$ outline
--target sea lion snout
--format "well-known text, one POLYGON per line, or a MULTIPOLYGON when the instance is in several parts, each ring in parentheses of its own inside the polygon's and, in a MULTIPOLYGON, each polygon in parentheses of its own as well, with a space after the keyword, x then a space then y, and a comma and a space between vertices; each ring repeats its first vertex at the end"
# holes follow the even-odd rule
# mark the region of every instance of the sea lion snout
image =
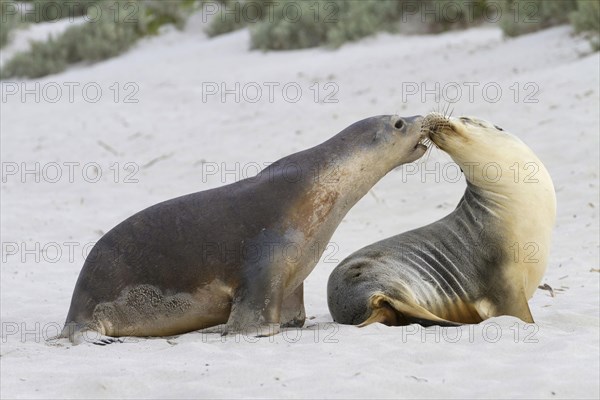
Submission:
POLYGON ((439 148, 446 151, 447 139, 461 135, 457 127, 454 123, 453 119, 441 113, 433 112, 425 116, 422 121, 421 130, 424 135, 439 148))
MULTIPOLYGON (((421 115, 416 115, 408 117, 401 117, 397 115, 392 115, 389 120, 391 127, 393 136, 398 139, 403 143, 402 147, 405 158, 401 161, 404 163, 413 162, 422 156, 427 151, 427 136, 422 130, 422 122, 424 117, 421 115), (398 132, 398 136, 394 134, 398 132)), ((389 125, 385 127, 389 130, 389 125)))
POLYGON ((439 134, 444 129, 452 127, 450 118, 440 113, 432 112, 423 118, 421 126, 423 132, 427 134, 431 140, 435 135, 439 134))

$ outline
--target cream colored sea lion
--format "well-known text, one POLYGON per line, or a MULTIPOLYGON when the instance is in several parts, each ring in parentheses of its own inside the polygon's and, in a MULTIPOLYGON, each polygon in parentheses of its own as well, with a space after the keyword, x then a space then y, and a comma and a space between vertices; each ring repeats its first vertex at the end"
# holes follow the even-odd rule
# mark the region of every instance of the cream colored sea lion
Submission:
POLYGON ((464 172, 467 182, 467 188, 456 209, 446 217, 429 225, 386 239, 358 250, 340 263, 331 274, 328 284, 328 305, 334 320, 340 323, 365 325, 376 322, 392 325, 404 325, 412 323, 447 325, 478 322, 494 316, 511 315, 530 323, 533 319, 527 301, 534 293, 546 269, 556 210, 555 192, 550 175, 540 160, 521 140, 490 123, 476 118, 449 118, 433 112, 424 119, 423 128, 438 147, 448 153, 464 172))
POLYGON ((421 117, 403 118, 389 115, 373 117, 357 122, 320 145, 284 158, 272 164, 257 176, 218 188, 186 195, 151 206, 120 223, 101 238, 88 256, 77 281, 65 325, 60 337, 70 337, 72 341, 80 341, 83 333, 97 333, 107 336, 161 336, 172 335, 224 324, 228 332, 251 332, 260 336, 277 333, 281 326, 302 326, 304 322, 303 282, 316 265, 333 233, 350 208, 360 199, 389 171, 402 164, 414 161, 425 153, 426 148, 421 142, 427 134, 421 131, 421 117))

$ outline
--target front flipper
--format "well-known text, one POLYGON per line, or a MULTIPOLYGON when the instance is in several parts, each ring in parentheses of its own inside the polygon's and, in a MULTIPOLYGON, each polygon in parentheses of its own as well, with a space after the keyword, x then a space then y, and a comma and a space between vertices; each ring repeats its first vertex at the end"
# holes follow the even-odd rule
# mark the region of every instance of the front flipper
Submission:
POLYGON ((263 295, 253 294, 254 295, 244 294, 238 299, 234 301, 228 321, 222 334, 242 333, 241 334, 259 337, 270 336, 279 333, 281 327, 280 320, 281 306, 282 300, 280 294, 271 292, 263 295))
POLYGON ((516 317, 527 323, 534 323, 534 321, 523 289, 510 288, 504 292, 506 293, 495 293, 493 298, 485 298, 477 302, 475 306, 480 316, 484 319, 500 316, 507 315, 516 317))
POLYGON ((256 265, 249 275, 241 285, 234 297, 230 314, 226 326, 225 334, 230 333, 240 333, 260 337, 273 335, 280 332, 280 324, 283 299, 283 288, 284 278, 280 271, 273 271, 273 264, 268 264, 261 266, 256 265))
POLYGON ((303 327, 306 317, 303 299, 303 283, 301 283, 299 287, 291 294, 284 299, 283 302, 281 312, 281 319, 282 327, 303 327))

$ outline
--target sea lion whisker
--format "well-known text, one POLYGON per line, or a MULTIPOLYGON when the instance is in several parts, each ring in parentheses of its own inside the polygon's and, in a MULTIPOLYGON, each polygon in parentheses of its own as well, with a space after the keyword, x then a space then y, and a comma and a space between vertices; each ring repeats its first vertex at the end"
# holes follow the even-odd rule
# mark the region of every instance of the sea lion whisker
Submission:
POLYGON ((450 119, 454 111, 454 107, 453 107, 448 116, 448 121, 450 119))

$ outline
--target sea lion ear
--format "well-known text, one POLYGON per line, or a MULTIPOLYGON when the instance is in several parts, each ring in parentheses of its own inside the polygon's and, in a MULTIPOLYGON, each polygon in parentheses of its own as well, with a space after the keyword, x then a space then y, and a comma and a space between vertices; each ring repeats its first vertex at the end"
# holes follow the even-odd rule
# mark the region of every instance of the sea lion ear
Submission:
POLYGON ((374 143, 380 140, 384 137, 384 131, 381 129, 377 129, 373 134, 372 138, 372 142, 374 143))
POLYGON ((495 129, 499 130, 500 131, 504 131, 504 129, 496 125, 493 125, 495 129))

